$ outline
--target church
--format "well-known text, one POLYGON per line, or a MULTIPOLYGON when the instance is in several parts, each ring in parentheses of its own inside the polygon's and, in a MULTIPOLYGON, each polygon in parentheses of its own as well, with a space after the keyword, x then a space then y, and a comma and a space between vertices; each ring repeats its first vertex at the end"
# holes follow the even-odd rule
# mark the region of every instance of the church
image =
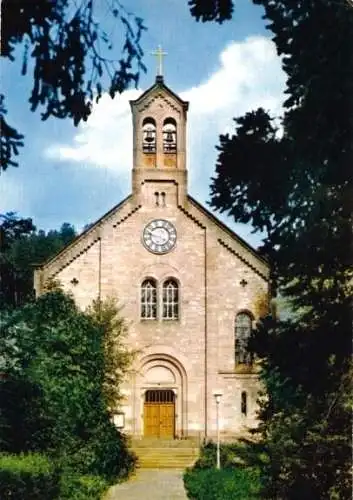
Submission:
POLYGON ((260 388, 257 364, 247 350, 247 342, 256 321, 268 308, 269 294, 269 267, 267 262, 250 246, 188 194, 186 155, 187 140, 186 133, 188 105, 165 84, 163 77, 159 73, 154 84, 137 99, 130 102, 133 124, 132 193, 112 209, 59 253, 35 271, 35 288, 37 296, 43 293, 48 280, 57 279, 65 291, 70 292, 83 310, 98 298, 116 297, 129 326, 127 344, 138 351, 133 368, 123 387, 124 398, 117 421, 122 430, 133 437, 148 436, 155 438, 183 439, 189 437, 211 438, 215 436, 218 422, 222 438, 238 437, 257 424, 257 401, 260 388))

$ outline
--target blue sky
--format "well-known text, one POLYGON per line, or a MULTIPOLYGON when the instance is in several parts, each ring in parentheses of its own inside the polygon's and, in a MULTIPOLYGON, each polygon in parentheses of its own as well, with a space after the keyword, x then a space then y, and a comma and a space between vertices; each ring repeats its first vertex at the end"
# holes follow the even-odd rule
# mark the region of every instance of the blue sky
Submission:
MULTIPOLYGON (((132 127, 128 101, 154 83, 156 62, 150 53, 160 44, 169 53, 164 62, 165 83, 183 98, 190 101, 188 124, 188 152, 189 192, 204 205, 209 197, 209 186, 217 155, 215 148, 219 134, 232 130, 232 118, 260 106, 276 114, 280 114, 285 79, 280 62, 261 16, 263 11, 249 0, 237 0, 233 20, 220 25, 213 23, 197 23, 190 15, 186 0, 125 0, 125 6, 143 18, 148 30, 143 34, 142 43, 147 73, 141 75, 139 90, 130 90, 112 100, 106 95, 95 108, 88 122, 76 127, 68 120, 50 119, 42 123, 39 112, 30 113, 28 101, 31 87, 31 77, 21 77, 21 57, 14 63, 5 62, 2 66, 2 89, 7 96, 8 120, 25 135, 25 147, 20 151, 19 168, 10 168, 0 176, 0 212, 15 211, 21 216, 32 217, 38 228, 53 229, 68 221, 80 231, 85 224, 95 221, 130 192, 130 179, 132 164, 132 127)), ((116 54, 119 58, 119 24, 116 28, 105 11, 105 0, 95 0, 99 14, 108 31, 113 30, 116 54)), ((225 221, 252 245, 258 245, 259 237, 250 234, 250 228, 234 224, 229 218, 221 217, 225 221)))

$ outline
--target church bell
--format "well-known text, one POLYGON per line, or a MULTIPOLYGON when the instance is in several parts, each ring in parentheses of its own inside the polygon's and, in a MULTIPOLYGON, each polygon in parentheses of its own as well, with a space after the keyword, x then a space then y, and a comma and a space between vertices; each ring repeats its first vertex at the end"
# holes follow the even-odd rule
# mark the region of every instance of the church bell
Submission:
POLYGON ((154 141, 154 135, 152 130, 147 130, 145 136, 145 141, 149 143, 154 141))
POLYGON ((173 134, 171 131, 167 131, 166 133, 165 140, 166 142, 171 143, 174 141, 173 134))

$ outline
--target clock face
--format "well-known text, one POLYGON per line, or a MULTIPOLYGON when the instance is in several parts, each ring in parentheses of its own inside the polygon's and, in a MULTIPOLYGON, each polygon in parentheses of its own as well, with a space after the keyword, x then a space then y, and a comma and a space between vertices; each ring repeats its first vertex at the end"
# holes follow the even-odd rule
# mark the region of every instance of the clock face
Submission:
POLYGON ((147 249, 155 253, 161 254, 169 252, 175 246, 177 237, 175 228, 173 224, 168 221, 161 219, 156 219, 147 224, 144 229, 143 234, 143 242, 147 249))

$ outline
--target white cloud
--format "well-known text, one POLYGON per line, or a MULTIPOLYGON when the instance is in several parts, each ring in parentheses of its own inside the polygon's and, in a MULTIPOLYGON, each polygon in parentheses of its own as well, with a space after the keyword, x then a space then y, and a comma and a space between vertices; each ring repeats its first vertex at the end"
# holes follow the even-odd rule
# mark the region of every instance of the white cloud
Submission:
POLYGON ((45 150, 45 156, 49 158, 64 161, 71 161, 94 165, 98 167, 111 168, 124 177, 129 171, 132 161, 132 121, 129 100, 136 99, 141 92, 136 90, 130 90, 112 100, 107 94, 103 95, 99 102, 95 105, 87 122, 82 123, 79 127, 79 131, 74 137, 71 144, 54 144, 45 150))
POLYGON ((188 124, 189 130, 189 146, 188 153, 190 178, 192 185, 206 175, 206 188, 213 172, 217 154, 214 146, 218 143, 218 134, 231 133, 234 129, 233 118, 261 106, 275 115, 280 114, 282 105, 285 76, 281 68, 281 62, 276 53, 275 45, 268 39, 260 36, 246 38, 244 42, 235 42, 229 45, 220 55, 220 66, 209 78, 206 82, 183 93, 182 97, 190 101, 190 108, 188 124))
MULTIPOLYGON (((215 149, 219 134, 233 131, 233 118, 261 106, 273 114, 279 114, 281 110, 285 77, 274 45, 269 39, 262 36, 252 36, 241 42, 234 42, 227 46, 220 55, 219 65, 206 81, 180 94, 183 99, 190 101, 190 109, 188 117, 188 163, 191 193, 203 203, 207 199, 209 180, 213 174, 217 153, 215 149)), ((70 144, 54 144, 44 152, 46 156, 57 160, 78 162, 111 169, 119 178, 122 191, 129 192, 129 182, 132 165, 132 121, 129 103, 129 99, 136 99, 141 92, 134 90, 126 92, 113 100, 105 94, 94 109, 87 122, 79 126, 79 131, 70 144)), ((240 164, 238 168, 247 168, 240 164)))

